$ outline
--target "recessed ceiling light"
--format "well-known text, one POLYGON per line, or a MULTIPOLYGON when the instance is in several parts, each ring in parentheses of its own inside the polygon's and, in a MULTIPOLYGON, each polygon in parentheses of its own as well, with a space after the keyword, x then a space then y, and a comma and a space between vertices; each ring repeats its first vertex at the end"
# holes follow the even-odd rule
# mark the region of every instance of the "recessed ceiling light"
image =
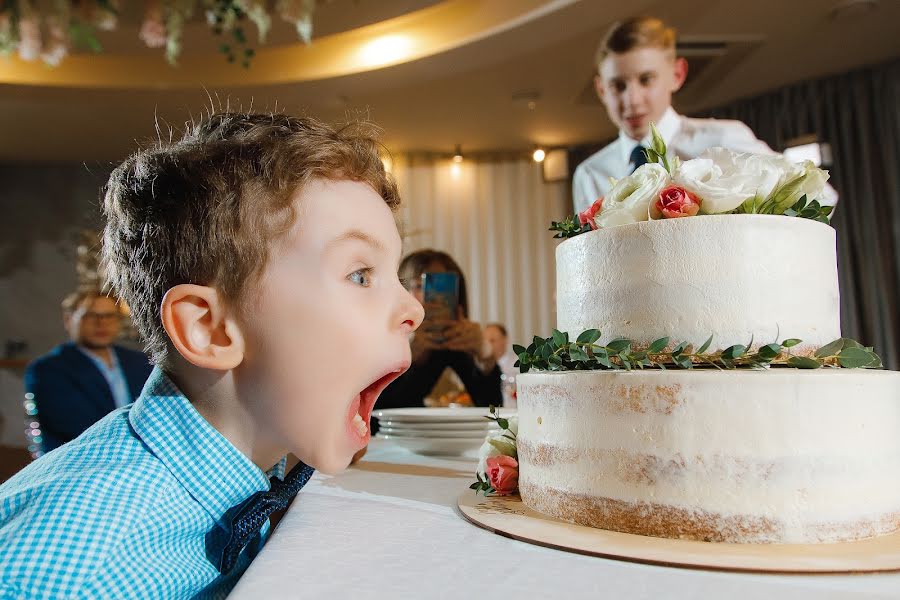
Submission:
POLYGON ((523 105, 530 110, 534 110, 541 95, 540 91, 532 89, 527 90, 521 90, 513 93, 511 98, 514 105, 523 105))

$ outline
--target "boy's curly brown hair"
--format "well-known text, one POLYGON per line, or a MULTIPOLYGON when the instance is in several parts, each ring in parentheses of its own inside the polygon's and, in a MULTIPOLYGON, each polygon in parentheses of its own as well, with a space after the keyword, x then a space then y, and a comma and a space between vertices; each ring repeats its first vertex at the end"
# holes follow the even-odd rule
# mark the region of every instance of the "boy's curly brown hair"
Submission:
POLYGON ((219 112, 187 125, 183 138, 136 152, 113 171, 105 188, 102 208, 107 220, 104 232, 102 257, 111 285, 131 308, 133 319, 154 362, 164 367, 168 365, 170 343, 161 322, 160 307, 165 293, 175 285, 186 283, 215 287, 232 307, 240 307, 249 288, 260 280, 274 242, 292 228, 296 217, 295 197, 313 179, 350 180, 368 183, 394 211, 399 203, 399 194, 392 176, 384 170, 372 128, 363 124, 337 129, 312 118, 276 114, 219 112))

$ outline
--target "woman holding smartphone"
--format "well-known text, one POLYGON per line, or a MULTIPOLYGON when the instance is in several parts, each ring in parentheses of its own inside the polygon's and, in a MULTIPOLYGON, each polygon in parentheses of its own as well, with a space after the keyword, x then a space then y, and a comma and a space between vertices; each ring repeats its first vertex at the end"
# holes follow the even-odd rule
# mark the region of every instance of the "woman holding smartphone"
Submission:
POLYGON ((468 303, 465 277, 455 260, 444 252, 427 249, 411 253, 400 262, 399 275, 410 291, 426 308, 425 320, 418 330, 411 335, 412 364, 409 370, 384 390, 378 401, 378 408, 421 406, 446 368, 452 369, 458 376, 475 404, 479 406, 502 405, 501 373, 489 346, 485 344, 481 327, 468 319, 468 303), (455 299, 448 290, 455 290, 459 293, 455 299), (454 274, 456 278, 435 274, 454 274))

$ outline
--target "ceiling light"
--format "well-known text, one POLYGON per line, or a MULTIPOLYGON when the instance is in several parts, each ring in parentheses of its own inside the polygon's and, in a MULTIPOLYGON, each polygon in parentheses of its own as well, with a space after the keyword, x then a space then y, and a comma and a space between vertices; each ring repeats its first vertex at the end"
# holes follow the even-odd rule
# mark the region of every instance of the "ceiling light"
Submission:
POLYGON ((541 148, 537 148, 534 152, 533 155, 533 159, 534 161, 539 163, 543 161, 546 155, 545 151, 541 148))
POLYGON ((535 110, 537 103, 541 96, 540 90, 528 89, 530 90, 521 90, 512 94, 512 100, 513 104, 527 107, 530 110, 535 110))
POLYGON ((412 46, 412 41, 408 36, 395 34, 379 37, 363 45, 360 51, 360 62, 364 65, 369 67, 388 64, 399 61, 407 57, 410 53, 412 46))
POLYGON ((457 144, 452 159, 454 163, 461 163, 463 160, 463 156, 461 150, 461 146, 457 144))

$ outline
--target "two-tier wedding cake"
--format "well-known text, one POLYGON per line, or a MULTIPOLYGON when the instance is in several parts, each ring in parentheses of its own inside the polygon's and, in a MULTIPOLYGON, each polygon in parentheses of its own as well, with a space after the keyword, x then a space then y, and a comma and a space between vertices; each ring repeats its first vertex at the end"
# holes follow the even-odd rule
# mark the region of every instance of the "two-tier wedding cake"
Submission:
MULTIPOLYGON (((900 372, 853 369, 805 370, 773 367, 763 370, 630 370, 527 373, 518 377, 518 436, 519 488, 523 501, 535 510, 580 524, 645 535, 731 542, 824 542, 864 538, 900 529, 900 451, 900 372)), ((802 356, 840 336, 834 229, 811 220, 768 215, 723 215, 636 223, 595 231, 564 241, 557 249, 558 330, 575 332, 594 327, 648 346, 662 332, 700 345, 713 331, 717 339, 761 345, 788 334, 804 340, 791 350, 802 356)))
POLYGON ((810 163, 794 164, 779 156, 736 154, 719 148, 686 163, 668 155, 657 134, 649 163, 619 182, 587 211, 553 226, 565 240, 556 249, 557 332, 516 350, 523 373, 517 379, 518 423, 501 420, 504 436, 486 440, 474 490, 507 495, 518 488, 523 502, 534 510, 575 523, 639 535, 739 543, 812 543, 848 541, 895 532, 900 526, 900 372, 884 371, 874 350, 841 337, 835 239, 823 193, 827 174, 810 163))

